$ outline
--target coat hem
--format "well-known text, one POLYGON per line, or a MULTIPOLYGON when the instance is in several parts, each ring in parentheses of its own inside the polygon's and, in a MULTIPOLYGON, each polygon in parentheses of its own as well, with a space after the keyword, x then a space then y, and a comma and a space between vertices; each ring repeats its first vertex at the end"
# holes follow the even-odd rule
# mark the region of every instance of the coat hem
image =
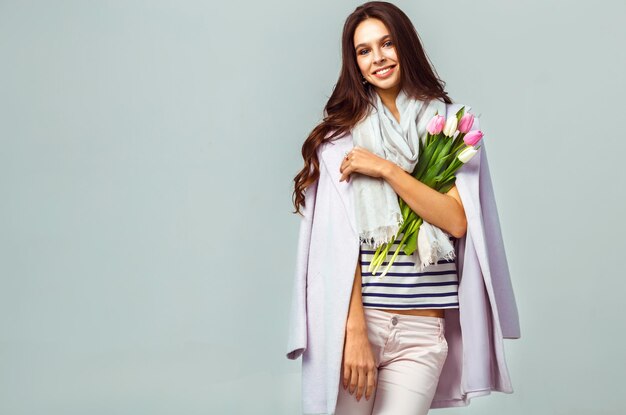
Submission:
MULTIPOLYGON (((513 394, 513 390, 503 390, 491 388, 472 391, 464 394, 462 398, 441 400, 433 401, 429 409, 439 409, 461 407, 465 407, 470 405, 472 399, 478 397, 491 395, 492 393, 497 392, 509 394, 513 394)), ((327 409, 326 411, 312 410, 304 410, 302 415, 334 415, 336 411, 327 409)))
POLYGON ((472 391, 465 394, 462 398, 456 399, 442 400, 434 401, 431 405, 430 409, 437 409, 457 407, 465 407, 470 405, 471 399, 483 396, 487 396, 492 394, 493 392, 497 392, 509 394, 513 393, 513 389, 501 389, 487 388, 489 389, 478 390, 472 391))

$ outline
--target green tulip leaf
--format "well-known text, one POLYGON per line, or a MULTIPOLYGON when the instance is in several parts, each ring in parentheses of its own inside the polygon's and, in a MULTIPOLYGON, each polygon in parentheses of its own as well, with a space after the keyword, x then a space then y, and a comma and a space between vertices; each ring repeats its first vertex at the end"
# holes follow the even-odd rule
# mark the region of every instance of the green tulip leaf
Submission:
POLYGON ((458 123, 463 116, 465 112, 465 106, 462 106, 457 112, 456 114, 457 122, 458 123))

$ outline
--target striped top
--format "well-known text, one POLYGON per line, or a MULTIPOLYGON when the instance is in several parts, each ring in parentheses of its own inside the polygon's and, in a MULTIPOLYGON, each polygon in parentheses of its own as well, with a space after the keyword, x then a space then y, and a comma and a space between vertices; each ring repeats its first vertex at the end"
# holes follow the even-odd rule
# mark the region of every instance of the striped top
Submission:
MULTIPOLYGON (((371 245, 362 243, 360 249, 360 259, 362 279, 362 304, 366 308, 403 309, 434 308, 458 308, 458 276, 455 260, 447 261, 442 259, 436 264, 432 264, 426 267, 423 272, 419 272, 418 254, 417 250, 411 255, 406 255, 401 249, 391 267, 384 277, 379 277, 386 268, 402 237, 402 232, 398 237, 389 251, 386 259, 377 271, 375 277, 367 271, 376 250, 371 245)), ((454 237, 450 236, 451 241, 454 242, 454 237)))

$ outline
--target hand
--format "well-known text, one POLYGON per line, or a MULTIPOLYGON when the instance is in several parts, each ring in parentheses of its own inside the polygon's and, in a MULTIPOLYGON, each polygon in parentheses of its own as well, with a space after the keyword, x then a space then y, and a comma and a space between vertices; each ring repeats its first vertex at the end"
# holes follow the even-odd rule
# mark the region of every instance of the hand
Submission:
POLYGON ((343 159, 340 167, 340 171, 342 174, 340 181, 346 180, 349 181, 349 175, 353 173, 359 173, 374 177, 383 177, 384 170, 390 162, 385 159, 380 157, 366 149, 359 147, 354 147, 343 159))
POLYGON ((356 399, 359 401, 365 389, 365 397, 367 401, 372 396, 377 380, 377 369, 371 346, 366 332, 356 333, 352 333, 347 331, 342 361, 342 385, 345 390, 349 385, 349 393, 352 395, 356 387, 356 399))

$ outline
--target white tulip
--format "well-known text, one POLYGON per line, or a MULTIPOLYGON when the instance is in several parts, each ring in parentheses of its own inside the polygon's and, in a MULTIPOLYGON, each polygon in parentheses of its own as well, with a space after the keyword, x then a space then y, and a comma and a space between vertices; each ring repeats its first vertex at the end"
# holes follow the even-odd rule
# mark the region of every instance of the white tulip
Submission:
POLYGON ((458 158, 461 162, 465 164, 466 163, 478 152, 473 146, 469 146, 463 150, 459 153, 458 158))
POLYGON ((456 115, 451 115, 453 116, 448 117, 443 131, 444 135, 448 137, 452 137, 454 134, 457 128, 457 119, 456 115))

